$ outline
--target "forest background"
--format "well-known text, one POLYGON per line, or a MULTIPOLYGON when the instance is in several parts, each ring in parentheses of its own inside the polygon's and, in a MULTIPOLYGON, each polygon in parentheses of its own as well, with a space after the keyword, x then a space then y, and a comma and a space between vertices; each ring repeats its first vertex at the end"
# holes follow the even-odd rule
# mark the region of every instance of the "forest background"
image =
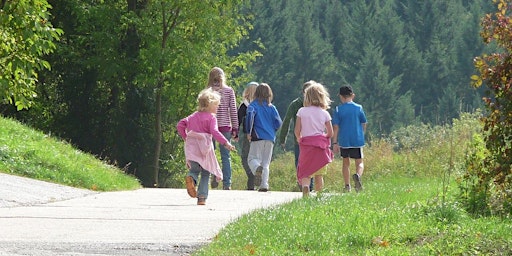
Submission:
MULTIPOLYGON (((350 83, 356 91, 356 101, 364 106, 369 120, 368 141, 388 135, 398 128, 413 124, 435 125, 448 123, 464 112, 472 112, 483 105, 484 88, 475 89, 470 86, 470 78, 475 72, 472 58, 494 50, 492 45, 485 45, 479 35, 481 18, 492 9, 492 0, 425 1, 389 0, 360 1, 320 0, 271 1, 267 0, 239 1, 136 1, 21 0, 17 1, 1 1, 2 37, 10 32, 29 33, 14 25, 22 19, 34 22, 36 28, 49 28, 53 33, 44 40, 34 38, 32 43, 46 46, 46 50, 29 48, 45 56, 32 62, 38 72, 27 74, 27 88, 20 88, 22 97, 8 97, 0 109, 3 115, 13 117, 31 126, 66 140, 78 147, 116 165, 139 178, 144 186, 177 187, 182 185, 184 162, 182 141, 175 129, 177 121, 195 111, 197 93, 206 86, 208 71, 215 66, 223 68, 228 76, 228 82, 240 95, 246 83, 252 80, 269 83, 274 93, 274 102, 283 118, 288 104, 299 95, 303 82, 313 79, 327 86, 336 105, 338 87, 350 83), (25 15, 37 11, 41 16, 25 15)), ((2 51, 2 69, 11 56, 2 51)), ((5 88, 5 77, 0 77, 1 86, 5 88)))

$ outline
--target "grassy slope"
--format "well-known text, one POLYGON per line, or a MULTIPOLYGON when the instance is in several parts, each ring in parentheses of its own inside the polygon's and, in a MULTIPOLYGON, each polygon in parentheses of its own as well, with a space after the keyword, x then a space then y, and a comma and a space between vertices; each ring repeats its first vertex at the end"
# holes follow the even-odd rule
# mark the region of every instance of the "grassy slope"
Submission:
POLYGON ((4 118, 0 118, 0 172, 28 177, 74 187, 102 191, 128 190, 133 189, 140 188, 140 184, 136 178, 126 175, 118 169, 99 160, 93 156, 76 149, 71 145, 61 140, 49 136, 29 128, 16 121, 4 118))

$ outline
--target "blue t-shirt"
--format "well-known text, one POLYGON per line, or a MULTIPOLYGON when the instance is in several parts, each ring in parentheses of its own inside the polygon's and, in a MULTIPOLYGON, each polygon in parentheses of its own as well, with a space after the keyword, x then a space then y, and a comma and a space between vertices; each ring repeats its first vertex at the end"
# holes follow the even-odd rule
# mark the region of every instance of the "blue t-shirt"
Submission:
POLYGON ((365 145, 364 133, 362 124, 365 124, 367 121, 365 114, 361 105, 353 102, 346 102, 348 103, 341 104, 336 107, 333 114, 333 125, 337 125, 339 127, 338 134, 338 142, 340 147, 345 148, 359 148, 365 145))

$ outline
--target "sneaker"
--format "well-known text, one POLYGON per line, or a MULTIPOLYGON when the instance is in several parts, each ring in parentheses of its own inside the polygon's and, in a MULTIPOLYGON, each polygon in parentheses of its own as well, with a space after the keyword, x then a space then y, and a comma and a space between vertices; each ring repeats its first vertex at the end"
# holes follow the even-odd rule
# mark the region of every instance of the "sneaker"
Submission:
POLYGON ((186 176, 186 185, 187 193, 188 193, 190 197, 195 198, 197 197, 197 192, 195 186, 195 182, 192 176, 186 176))
POLYGON ((202 197, 199 197, 197 201, 197 205, 205 205, 206 203, 206 198, 202 197))
POLYGON ((231 190, 231 187, 229 186, 223 186, 223 190, 231 190))
POLYGON ((356 192, 360 192, 363 189, 360 177, 357 173, 353 175, 353 178, 355 185, 356 192))
POLYGON ((255 190, 254 180, 255 178, 253 174, 251 173, 253 172, 250 172, 246 175, 248 175, 247 186, 247 190, 255 190))
POLYGON ((255 186, 260 186, 261 184, 262 178, 262 174, 263 168, 264 167, 260 166, 256 169, 255 176, 255 186))
POLYGON ((266 188, 261 188, 257 191, 260 192, 268 192, 268 189, 266 188))
POLYGON ((218 187, 219 186, 219 182, 217 181, 215 176, 213 176, 211 180, 211 188, 213 189, 218 187))
POLYGON ((347 184, 344 189, 344 193, 348 193, 351 192, 351 186, 348 184, 347 184))
POLYGON ((310 188, 307 186, 303 186, 302 189, 303 197, 306 198, 304 197, 309 197, 310 188))

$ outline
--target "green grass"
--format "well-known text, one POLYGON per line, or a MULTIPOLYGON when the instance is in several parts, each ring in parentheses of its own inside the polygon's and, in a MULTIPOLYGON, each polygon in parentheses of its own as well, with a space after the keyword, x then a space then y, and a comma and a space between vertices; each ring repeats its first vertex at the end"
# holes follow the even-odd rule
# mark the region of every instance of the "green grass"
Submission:
MULTIPOLYGON (((412 127, 399 131, 391 139, 374 141, 364 149, 365 156, 364 191, 360 193, 342 193, 343 183, 341 172, 341 159, 336 158, 325 176, 325 192, 309 198, 295 200, 289 203, 271 208, 257 211, 241 217, 221 230, 210 244, 196 251, 193 255, 512 255, 512 219, 489 217, 477 218, 469 215, 458 201, 460 176, 464 173, 464 160, 472 134, 479 128, 477 118, 465 117, 446 127, 430 127, 426 126, 412 127), (396 150, 397 145, 402 145, 400 149, 396 150)), ((270 186, 272 191, 297 191, 292 153, 276 155, 270 167, 270 186)), ((243 185, 246 179, 245 175, 234 171, 233 180, 243 185)), ((354 173, 353 162, 350 173, 354 173)))
POLYGON ((140 184, 136 178, 127 175, 117 168, 104 162, 99 160, 91 155, 78 150, 68 143, 27 127, 18 122, 11 119, 0 118, 0 172, 22 176, 70 186, 100 191, 107 191, 128 190, 140 188, 140 184))
POLYGON ((512 251, 512 221, 489 218, 472 219, 454 202, 440 204, 438 194, 441 184, 439 179, 426 179, 422 177, 408 177, 389 175, 365 183, 365 190, 360 193, 326 193, 305 199, 299 199, 287 204, 268 209, 260 210, 244 216, 223 229, 210 245, 197 251, 194 255, 478 255, 510 255, 512 251))

